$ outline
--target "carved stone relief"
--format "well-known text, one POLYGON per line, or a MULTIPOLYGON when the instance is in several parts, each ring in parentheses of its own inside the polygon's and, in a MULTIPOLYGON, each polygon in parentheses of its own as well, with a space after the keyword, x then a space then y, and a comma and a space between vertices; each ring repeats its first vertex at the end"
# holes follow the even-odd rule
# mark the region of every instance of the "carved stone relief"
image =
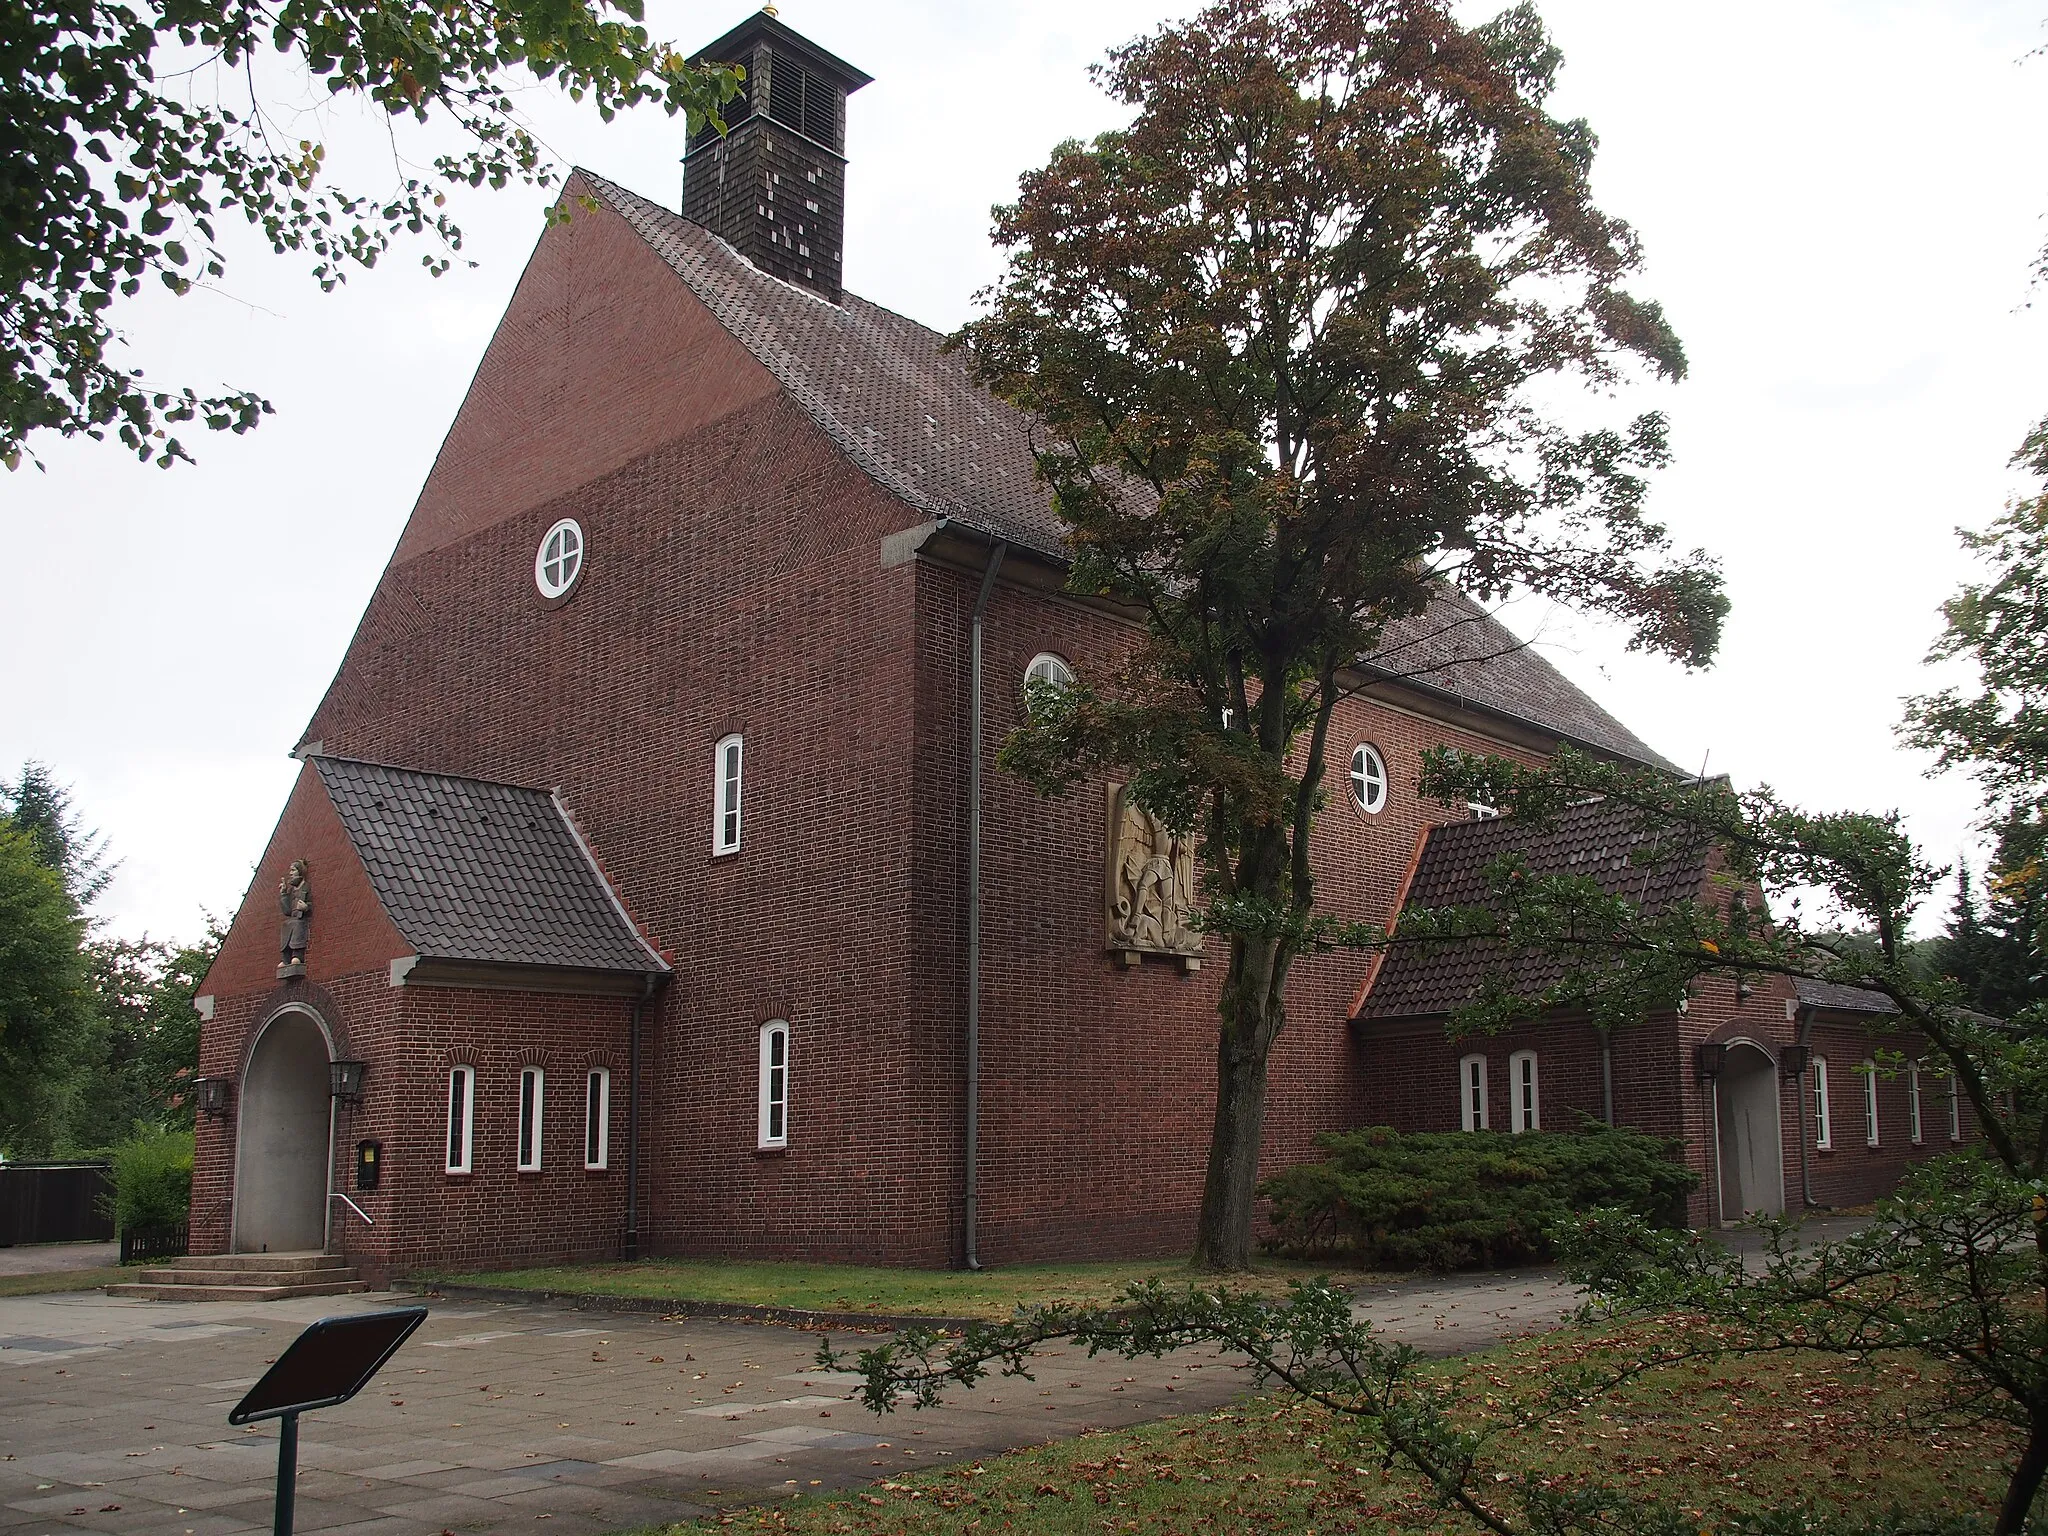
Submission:
POLYGON ((1111 784, 1107 788, 1106 903, 1107 947, 1133 965, 1146 953, 1174 956, 1189 970, 1199 969, 1203 936, 1188 924, 1194 904, 1194 845, 1192 835, 1177 833, 1131 797, 1126 786, 1111 784))

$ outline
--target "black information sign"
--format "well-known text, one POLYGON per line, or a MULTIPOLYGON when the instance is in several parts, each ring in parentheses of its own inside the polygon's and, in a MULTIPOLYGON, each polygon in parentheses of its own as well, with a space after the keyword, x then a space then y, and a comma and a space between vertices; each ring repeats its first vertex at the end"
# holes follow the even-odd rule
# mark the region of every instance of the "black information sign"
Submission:
POLYGON ((426 1307, 413 1307, 328 1318, 312 1324, 289 1346, 228 1416, 230 1424, 239 1426, 270 1418, 281 1418, 274 1536, 290 1536, 293 1527, 298 1415, 303 1412, 344 1403, 360 1392, 429 1314, 426 1307))

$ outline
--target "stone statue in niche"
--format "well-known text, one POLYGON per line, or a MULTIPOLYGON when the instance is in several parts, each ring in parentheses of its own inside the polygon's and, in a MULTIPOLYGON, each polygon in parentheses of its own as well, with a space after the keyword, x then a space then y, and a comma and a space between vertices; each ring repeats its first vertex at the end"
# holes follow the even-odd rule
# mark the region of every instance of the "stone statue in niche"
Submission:
POLYGON ((309 923, 312 907, 306 861, 302 858, 294 861, 279 888, 279 897, 282 920, 280 941, 282 958, 276 974, 281 979, 304 976, 309 923))
POLYGON ((1122 954, 1126 964, 1136 964, 1144 952, 1179 957, 1187 970, 1199 969, 1204 939, 1188 924, 1194 901, 1194 851, 1192 835, 1173 832, 1162 819, 1137 803, 1126 786, 1111 784, 1106 792, 1109 830, 1106 865, 1107 948, 1122 954))

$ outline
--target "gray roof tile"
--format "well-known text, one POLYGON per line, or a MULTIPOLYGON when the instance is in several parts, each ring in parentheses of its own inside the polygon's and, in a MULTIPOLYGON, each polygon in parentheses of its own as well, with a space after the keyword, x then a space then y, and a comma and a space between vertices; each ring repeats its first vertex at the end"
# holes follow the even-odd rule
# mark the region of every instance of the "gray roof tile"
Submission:
MULTIPOLYGON (((979 387, 939 333, 848 292, 840 305, 760 271, 709 230, 588 170, 577 171, 595 196, 624 219, 856 465, 912 508, 1064 561, 1066 532, 1035 469, 1029 417, 979 387)), ((1669 764, 1470 599, 1449 588, 1425 613, 1393 624, 1369 663, 1412 684, 1624 758, 1669 768, 1669 764)))
POLYGON ((318 755, 311 759, 386 913, 418 955, 437 960, 651 974, 668 968, 644 942, 580 841, 561 804, 549 791, 318 755))

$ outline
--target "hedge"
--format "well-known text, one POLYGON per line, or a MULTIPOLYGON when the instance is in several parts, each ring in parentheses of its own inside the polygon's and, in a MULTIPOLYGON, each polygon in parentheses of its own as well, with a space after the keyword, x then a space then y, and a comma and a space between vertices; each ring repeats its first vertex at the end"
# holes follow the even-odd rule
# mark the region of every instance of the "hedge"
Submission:
POLYGON ((1665 1227, 1683 1225, 1686 1198, 1699 1180, 1677 1160, 1679 1144, 1640 1132, 1591 1122, 1578 1132, 1457 1132, 1404 1134, 1384 1126, 1319 1136, 1327 1160, 1288 1168, 1260 1186, 1271 1205, 1269 1248, 1303 1259, 1342 1258, 1367 1267, 1445 1270, 1549 1262, 1554 1256, 1550 1233, 1557 1222, 1593 1208, 1621 1207, 1665 1227))
POLYGON ((188 1219, 194 1158, 194 1133, 189 1130, 174 1130, 137 1124, 135 1135, 111 1151, 114 1187, 113 1210, 118 1231, 185 1226, 188 1219))

